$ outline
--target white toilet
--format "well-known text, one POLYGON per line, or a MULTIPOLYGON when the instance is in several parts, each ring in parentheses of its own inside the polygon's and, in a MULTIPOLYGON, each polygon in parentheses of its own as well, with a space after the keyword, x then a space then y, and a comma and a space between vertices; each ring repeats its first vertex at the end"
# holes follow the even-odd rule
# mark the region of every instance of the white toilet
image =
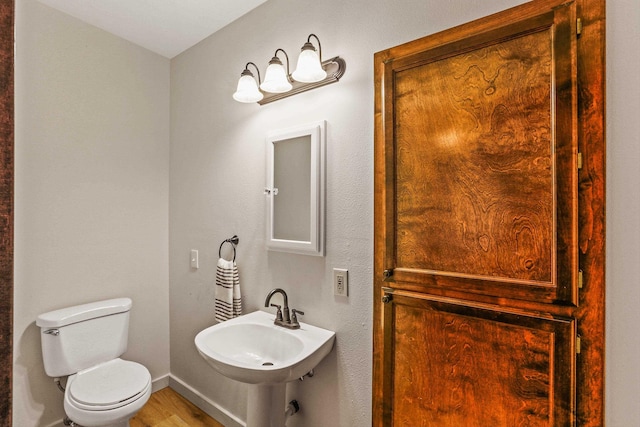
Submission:
POLYGON ((125 427, 129 425, 129 421, 146 403, 151 393, 151 375, 144 365, 118 358, 127 350, 129 312, 133 302, 128 298, 118 298, 65 308, 42 314, 37 317, 36 323, 41 329, 41 340, 45 371, 47 375, 55 378, 68 376, 64 393, 64 407, 67 417, 76 425, 87 427, 125 427))

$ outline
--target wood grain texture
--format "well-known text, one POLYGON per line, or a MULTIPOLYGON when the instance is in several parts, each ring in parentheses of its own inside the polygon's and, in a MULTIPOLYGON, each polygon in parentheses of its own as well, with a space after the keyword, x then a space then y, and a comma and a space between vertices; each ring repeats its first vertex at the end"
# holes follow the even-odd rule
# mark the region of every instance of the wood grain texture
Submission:
POLYGON ((0 382, 0 388, 2 395, 0 399, 0 426, 12 426, 12 350, 13 338, 12 334, 13 324, 13 210, 14 156, 14 58, 13 44, 14 1, 10 0, 0 0, 0 184, 0 314, 0 382))
POLYGON ((395 73, 396 158, 397 242, 397 265, 402 267, 481 276, 495 276, 507 279, 525 279, 552 284, 554 221, 553 131, 551 94, 552 68, 551 32, 543 31, 527 35, 395 73))
MULTIPOLYGON (((403 425, 395 421, 397 397, 404 395, 394 388, 403 386, 395 377, 394 357, 403 357, 394 344, 396 318, 381 300, 385 293, 418 299, 456 299, 471 308, 479 304, 508 312, 522 311, 540 319, 570 319, 582 340, 581 353, 575 357, 572 338, 559 345, 554 331, 555 348, 565 349, 547 360, 551 365, 570 367, 566 371, 553 369, 555 383, 565 390, 553 396, 555 410, 548 413, 566 414, 573 406, 576 417, 549 418, 548 426, 604 426, 604 312, 605 280, 604 273, 605 223, 604 98, 605 2, 601 0, 578 0, 566 3, 561 0, 534 0, 522 5, 470 23, 376 53, 374 60, 375 85, 374 124, 375 193, 374 214, 374 281, 373 426, 403 425), (450 55, 443 54, 449 44, 464 44, 464 39, 481 39, 498 28, 535 17, 552 10, 564 15, 562 21, 554 20, 557 35, 573 35, 555 48, 571 50, 571 55, 561 58, 555 57, 555 101, 568 106, 553 118, 566 124, 555 128, 557 140, 552 148, 554 159, 555 199, 569 201, 553 206, 556 224, 552 237, 557 242, 551 258, 555 265, 555 286, 545 286, 544 279, 518 276, 519 272, 509 267, 507 277, 499 269, 494 286, 473 271, 446 273, 424 269, 426 261, 414 253, 403 253, 399 241, 407 236, 396 229, 403 224, 396 214, 401 198, 429 187, 425 180, 412 179, 428 172, 419 171, 422 164, 443 167, 428 153, 407 172, 397 158, 403 155, 411 162, 412 152, 395 156, 395 137, 404 131, 408 141, 413 135, 396 122, 395 101, 396 75, 418 68, 432 60, 453 62, 450 55), (403 196, 396 195, 398 177, 407 177, 403 196), (577 292, 577 270, 584 272, 584 287, 577 292), (583 20, 582 34, 576 37, 576 20, 579 16, 583 20), (582 153, 584 165, 579 172, 576 166, 578 151, 582 153), (409 267, 399 269, 395 261, 400 257, 409 267), (391 277, 385 277, 383 271, 393 268, 391 277), (523 291, 523 282, 534 291, 523 291)), ((443 118, 451 123, 463 122, 459 115, 468 114, 463 101, 454 116, 443 118)), ((417 323, 406 331, 426 338, 425 323, 417 323)), ((436 169, 447 186, 462 180, 458 175, 448 176, 436 169)), ((449 208, 442 200, 419 194, 426 200, 432 201, 435 209, 449 208)), ((476 81, 490 88, 490 72, 479 73, 476 81)), ((467 210, 475 215, 485 215, 493 206, 489 201, 488 208, 467 210)), ((474 199, 480 207, 486 200, 486 195, 479 189, 474 199)), ((474 165, 465 164, 462 168, 448 170, 454 173, 474 171, 474 165)), ((416 207, 407 202, 404 207, 409 216, 414 215, 416 207)), ((437 365, 446 352, 442 350, 430 360, 437 365)), ((430 425, 438 426, 459 425, 452 421, 439 421, 430 425)), ((452 157, 443 162, 445 170, 460 157, 452 157)), ((408 226, 409 233, 425 225, 416 220, 417 226, 408 226)), ((424 108, 419 100, 405 109, 424 108)), ((516 335, 500 333, 501 338, 513 339, 516 335)), ((501 123, 508 124, 512 118, 509 113, 501 123)), ((407 98, 413 97, 412 88, 406 88, 407 98)), ((545 335, 534 334, 539 344, 545 335)), ((497 187, 508 188, 507 184, 498 181, 497 187)), ((481 190, 485 183, 471 183, 481 190)), ((476 238, 475 244, 482 248, 484 243, 476 238)), ((461 340, 465 331, 464 327, 457 335, 461 340)), ((403 362, 398 364, 398 370, 406 369, 403 362)), ((475 325, 479 333, 485 327, 475 325)), ((475 343, 478 349, 487 344, 475 343)), ((482 181, 492 179, 479 175, 482 181)), ((441 263, 452 262, 442 257, 441 263)), ((417 425, 414 420, 404 425, 417 425)), ((418 88, 420 78, 413 81, 418 88)), ((415 362, 415 354, 407 359, 415 362)), ((489 191, 496 191, 493 182, 489 191)))
POLYGON ((216 421, 207 414, 188 401, 172 389, 167 387, 152 394, 148 402, 130 422, 130 427, 225 427, 216 421))
POLYGON ((441 301, 405 294, 393 294, 393 302, 387 306, 395 326, 388 339, 394 350, 389 368, 394 372, 391 419, 387 425, 402 426, 554 426, 573 425, 573 405, 571 383, 566 377, 572 377, 574 372, 571 355, 575 325, 571 320, 543 318, 529 313, 511 313, 489 308, 471 307, 465 302, 441 301))
POLYGON ((387 224, 387 250, 385 265, 396 272, 396 282, 418 283, 495 296, 575 304, 577 284, 577 168, 576 105, 575 34, 570 23, 575 19, 575 6, 570 4, 510 23, 497 23, 495 29, 385 62, 385 117, 391 118, 385 130, 385 155, 390 157, 386 186, 387 207, 391 223, 387 224))
POLYGON ((600 427, 605 425, 604 403, 605 351, 605 158, 605 0, 580 0, 578 6, 578 13, 584 25, 578 46, 579 123, 578 134, 584 164, 579 176, 579 232, 580 266, 584 273, 584 286, 580 293, 580 303, 575 315, 578 320, 578 332, 582 338, 582 351, 577 360, 578 381, 577 385, 578 411, 577 425, 581 427, 600 427))

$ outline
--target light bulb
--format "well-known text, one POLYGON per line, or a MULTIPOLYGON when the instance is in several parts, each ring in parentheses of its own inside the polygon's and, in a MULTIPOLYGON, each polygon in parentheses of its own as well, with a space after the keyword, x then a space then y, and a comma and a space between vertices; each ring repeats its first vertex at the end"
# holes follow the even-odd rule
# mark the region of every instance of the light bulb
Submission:
POLYGON ((259 91, 258 86, 255 79, 253 75, 249 70, 245 69, 242 73, 240 78, 238 81, 237 89, 233 96, 236 101, 244 103, 250 103, 257 102, 263 99, 264 95, 259 91))
POLYGON ((297 62, 297 67, 292 76, 293 79, 299 82, 306 83, 314 83, 325 79, 327 75, 326 71, 322 68, 319 57, 314 47, 308 41, 303 47, 297 62))
POLYGON ((282 93, 290 91, 292 87, 291 83, 290 83, 286 72, 282 63, 278 57, 273 57, 267 68, 264 80, 260 86, 260 88, 264 91, 272 93, 282 93))

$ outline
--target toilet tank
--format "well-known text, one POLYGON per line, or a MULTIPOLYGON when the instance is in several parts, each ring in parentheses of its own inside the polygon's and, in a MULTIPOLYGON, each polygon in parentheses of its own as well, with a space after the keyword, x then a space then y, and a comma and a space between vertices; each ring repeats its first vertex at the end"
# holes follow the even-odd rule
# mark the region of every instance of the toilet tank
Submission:
POLYGON ((117 358, 127 350, 129 312, 133 302, 128 298, 118 298, 60 309, 39 315, 36 320, 36 324, 41 330, 41 340, 44 365, 47 375, 54 377, 66 376, 96 365, 117 358))

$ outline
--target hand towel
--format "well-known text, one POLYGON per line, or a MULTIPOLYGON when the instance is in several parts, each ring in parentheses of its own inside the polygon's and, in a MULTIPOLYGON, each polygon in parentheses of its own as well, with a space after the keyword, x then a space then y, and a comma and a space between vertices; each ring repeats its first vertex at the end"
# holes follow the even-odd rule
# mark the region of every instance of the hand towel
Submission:
POLYGON ((235 261, 231 261, 220 258, 217 264, 215 294, 215 319, 220 322, 242 315, 242 305, 238 270, 235 261))

